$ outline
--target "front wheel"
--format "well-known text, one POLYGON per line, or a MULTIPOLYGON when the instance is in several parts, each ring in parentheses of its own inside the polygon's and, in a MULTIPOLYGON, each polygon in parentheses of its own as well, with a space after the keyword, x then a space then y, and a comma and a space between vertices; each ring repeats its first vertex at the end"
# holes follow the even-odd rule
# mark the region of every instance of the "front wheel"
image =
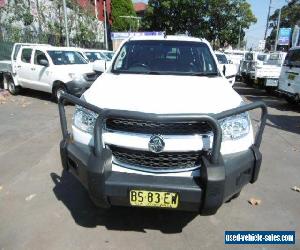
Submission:
POLYGON ((13 77, 5 76, 4 79, 4 84, 6 83, 8 90, 12 95, 16 95, 19 94, 21 88, 20 86, 16 86, 13 79, 11 78, 13 77))

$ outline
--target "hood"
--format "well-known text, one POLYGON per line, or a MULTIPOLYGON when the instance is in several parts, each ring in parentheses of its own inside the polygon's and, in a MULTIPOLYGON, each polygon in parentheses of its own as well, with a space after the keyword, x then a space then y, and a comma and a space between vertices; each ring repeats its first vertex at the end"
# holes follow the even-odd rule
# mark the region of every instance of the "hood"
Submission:
POLYGON ((75 64, 73 65, 55 65, 54 67, 62 72, 67 73, 80 73, 82 74, 89 73, 93 72, 93 68, 92 64, 75 64))
POLYGON ((218 113, 222 111, 237 107, 241 104, 242 99, 231 87, 226 79, 219 77, 180 76, 162 75, 149 75, 123 74, 117 75, 109 73, 105 73, 98 78, 89 90, 85 92, 84 97, 86 101, 101 108, 116 109, 120 110, 137 111, 148 113, 164 114, 185 113, 218 113))

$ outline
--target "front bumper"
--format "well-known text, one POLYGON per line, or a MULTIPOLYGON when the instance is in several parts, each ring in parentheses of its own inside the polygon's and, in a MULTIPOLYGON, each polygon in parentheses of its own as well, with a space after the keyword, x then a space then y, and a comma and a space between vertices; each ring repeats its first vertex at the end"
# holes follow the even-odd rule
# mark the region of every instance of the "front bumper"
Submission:
POLYGON ((212 116, 198 115, 165 115, 145 114, 137 112, 110 110, 102 110, 79 99, 63 93, 59 101, 59 107, 63 137, 60 146, 61 158, 64 169, 73 173, 87 189, 91 198, 95 204, 101 207, 108 207, 115 205, 130 206, 129 195, 129 190, 142 190, 172 192, 178 193, 179 197, 179 210, 196 211, 206 215, 214 214, 222 204, 232 196, 240 191, 245 184, 249 183, 253 183, 257 180, 260 168, 262 157, 259 151, 262 135, 266 120, 267 110, 265 104, 260 102, 247 105, 212 116), (106 119, 111 117, 130 118, 161 121, 207 121, 211 126, 214 134, 211 152, 201 155, 200 177, 181 177, 154 175, 142 175, 127 173, 116 172, 112 171, 112 154, 111 150, 103 146, 101 132, 106 119), (221 137, 221 129, 217 120, 226 117, 247 111, 256 108, 262 108, 262 113, 261 122, 254 145, 246 151, 224 156, 220 155, 221 137), (95 140, 94 147, 87 146, 71 140, 68 132, 63 102, 64 98, 68 101, 92 110, 101 114, 96 121, 94 136, 95 140))

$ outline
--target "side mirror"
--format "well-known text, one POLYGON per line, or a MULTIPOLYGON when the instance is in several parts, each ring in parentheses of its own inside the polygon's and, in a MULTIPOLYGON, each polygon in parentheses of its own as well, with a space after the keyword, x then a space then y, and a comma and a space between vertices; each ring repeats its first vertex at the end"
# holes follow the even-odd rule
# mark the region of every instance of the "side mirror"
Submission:
POLYGON ((102 73, 106 71, 106 61, 104 60, 96 60, 95 62, 94 60, 93 66, 93 70, 97 72, 102 72, 102 73))
POLYGON ((223 65, 223 75, 226 76, 226 67, 227 66, 223 65))
POLYGON ((47 67, 49 66, 49 64, 48 60, 44 59, 40 59, 39 61, 39 65, 47 67))

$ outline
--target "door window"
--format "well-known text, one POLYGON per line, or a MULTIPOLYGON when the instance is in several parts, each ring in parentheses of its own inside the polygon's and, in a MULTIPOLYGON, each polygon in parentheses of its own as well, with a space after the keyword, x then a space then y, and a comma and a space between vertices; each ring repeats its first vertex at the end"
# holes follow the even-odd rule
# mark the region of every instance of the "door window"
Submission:
POLYGON ((25 63, 30 63, 32 51, 32 49, 26 48, 25 47, 22 51, 21 57, 21 61, 25 63))
POLYGON ((285 59, 284 66, 289 66, 300 67, 300 49, 293 49, 295 50, 290 50, 287 55, 285 59))
POLYGON ((42 65, 40 63, 41 60, 46 60, 48 63, 48 60, 44 52, 37 50, 35 51, 34 60, 34 64, 38 65, 42 65))

